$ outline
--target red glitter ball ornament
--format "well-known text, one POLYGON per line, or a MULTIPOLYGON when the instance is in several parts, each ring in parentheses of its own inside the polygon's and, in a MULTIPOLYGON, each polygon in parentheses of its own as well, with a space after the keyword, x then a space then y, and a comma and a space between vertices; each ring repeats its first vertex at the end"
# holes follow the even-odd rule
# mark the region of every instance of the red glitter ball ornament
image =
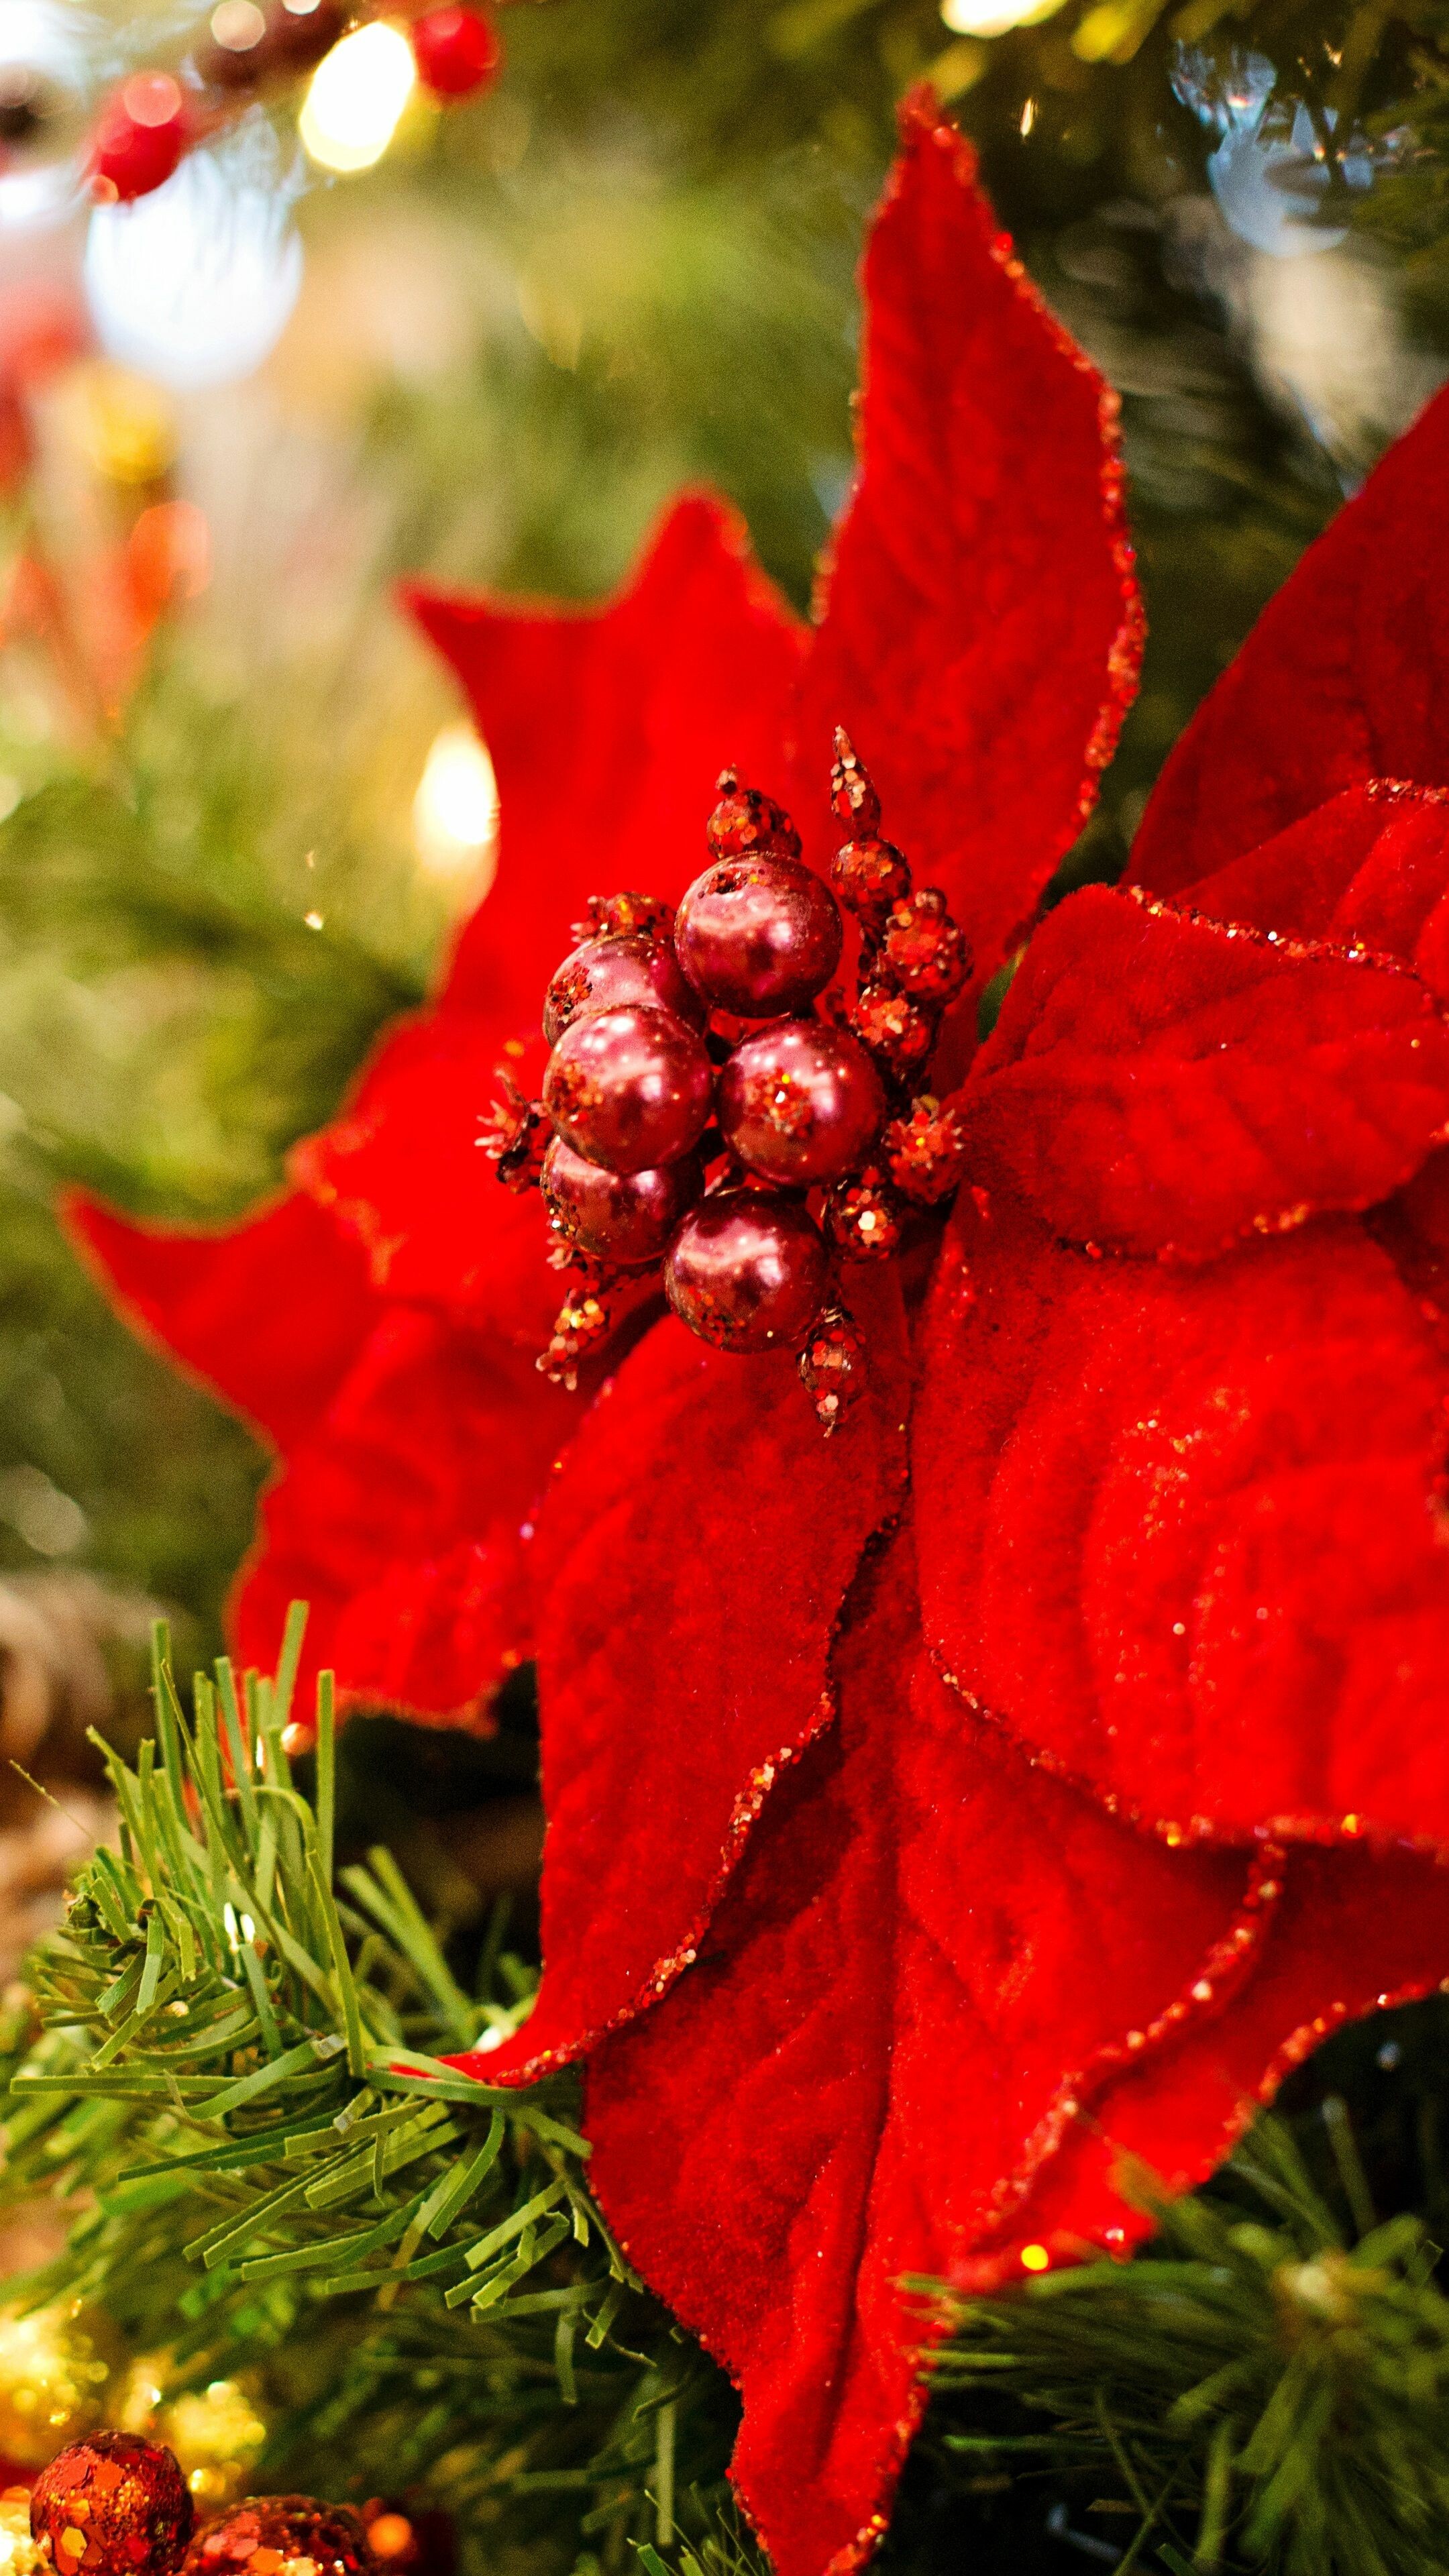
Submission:
POLYGON ((603 897, 595 895, 588 898, 588 918, 573 925, 575 938, 582 942, 601 936, 622 936, 640 932, 658 940, 671 939, 675 915, 674 907, 662 899, 630 889, 603 897))
POLYGON ((965 1129, 957 1112, 928 1094, 915 1098, 906 1114, 889 1122, 882 1135, 882 1152, 893 1183, 909 1198, 921 1205, 937 1205, 959 1186, 964 1174, 966 1150, 965 1129))
POLYGON ((832 811, 856 835, 875 835, 882 817, 879 797, 844 728, 837 727, 835 734, 836 756, 831 770, 830 799, 832 811))
POLYGON ((94 129, 89 167, 94 193, 99 199, 129 202, 154 191, 174 174, 189 140, 190 124, 181 88, 169 73, 139 72, 129 77, 102 109, 94 129))
POLYGON ((542 1193, 556 1224, 569 1240, 600 1260, 626 1268, 646 1265, 662 1256, 673 1230, 703 1189, 703 1172, 697 1155, 690 1155, 666 1166, 621 1175, 579 1156, 561 1136, 555 1136, 547 1149, 541 1176, 542 1193))
POLYGON ((838 904, 822 880, 796 859, 748 856, 720 861, 694 881, 680 905, 675 932, 676 952, 689 980, 711 1005, 752 1020, 804 1010, 835 973, 844 940, 838 904))
POLYGON ((633 1173, 670 1163, 693 1150, 712 1112, 715 1074, 699 1034, 662 1009, 630 1004, 573 1021, 556 1043, 544 1076, 543 1101, 554 1125, 576 1152, 616 1173, 633 1173))
POLYGON ((879 1076, 864 1048, 850 1034, 812 1020, 791 1020, 772 1025, 741 1042, 724 1066, 719 1083, 719 1122, 725 1140, 742 1165, 763 1178, 802 1186, 835 1180, 857 1163, 884 1116, 885 1100, 879 1076))
POLYGON ((757 790, 740 788, 736 772, 727 768, 717 780, 719 800, 706 826, 706 839, 714 858, 775 854, 798 859, 801 847, 799 835, 786 812, 772 799, 757 790))
POLYGON ((822 1312, 811 1331, 798 1362, 800 1378, 811 1399, 825 1436, 830 1437, 849 1408, 857 1401, 865 1386, 865 1345, 861 1333, 846 1309, 836 1304, 822 1312))
POLYGON ((697 1336, 727 1352, 744 1355, 798 1346, 822 1304, 828 1278, 828 1254, 816 1225, 800 1202, 742 1188, 709 1197, 683 1221, 666 1260, 663 1284, 674 1311, 697 1336))
POLYGON ((409 32, 419 77, 426 88, 442 99, 457 99, 474 93, 495 79, 502 60, 501 45, 487 21, 475 10, 455 5, 429 11, 414 21, 409 32))
POLYGON ((949 913, 944 895, 935 888, 920 888, 893 903, 883 929, 878 971, 917 998, 943 1007, 961 990, 970 973, 971 954, 963 934, 949 913))
POLYGON ((542 1033, 551 1047, 573 1022, 591 1014, 632 1004, 666 1009, 688 1024, 701 1026, 705 1015, 701 1002, 683 975, 672 948, 640 932, 620 936, 591 938, 578 947, 556 971, 547 988, 542 1033))
POLYGON ((571 1393, 577 1389, 579 1368, 606 1340, 613 1324, 610 1309, 596 1286, 584 1283, 571 1293, 558 1312, 549 1344, 536 1362, 537 1369, 554 1384, 571 1393))
POLYGON ((935 1041, 937 1015, 914 998, 885 983, 872 980, 863 985, 851 1014, 851 1027, 890 1079, 905 1084, 920 1074, 928 1063, 935 1041))
POLYGON ((320 2503, 303 2495, 248 2498, 213 2517, 193 2539, 177 2576, 375 2576, 376 2567, 360 2517, 348 2507, 320 2503))
POLYGON ((136 2433, 100 2431, 66 2449, 39 2474, 31 2494, 30 2525, 37 2548, 59 2576, 157 2576, 170 2569, 190 2539, 194 2517, 193 2497, 171 2450, 136 2433))
POLYGON ((841 1184, 827 1197, 823 1213, 826 1233, 835 1247, 848 1258, 861 1261, 881 1261, 891 1258, 900 1247, 905 1213, 898 1195, 879 1168, 873 1166, 841 1184))

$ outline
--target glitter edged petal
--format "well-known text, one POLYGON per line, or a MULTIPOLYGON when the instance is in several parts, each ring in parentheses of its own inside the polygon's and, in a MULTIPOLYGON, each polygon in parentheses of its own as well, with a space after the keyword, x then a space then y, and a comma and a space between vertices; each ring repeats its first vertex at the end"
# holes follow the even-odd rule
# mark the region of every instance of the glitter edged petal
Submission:
POLYGON ((1446 1374, 1427 1318, 1363 1225, 1332 1217, 1194 1272, 1065 1251, 1005 1186, 957 1209, 926 1319, 913 1442, 913 1478, 926 1638, 963 1693, 1040 1757, 1176 1840, 1206 1836, 1335 1839, 1371 1829, 1449 1848, 1449 1752, 1441 1717, 1449 1634, 1449 1555, 1440 1487, 1446 1444, 1446 1374))
POLYGON ((1173 894, 1286 828, 1327 798, 1373 777, 1449 787, 1449 392, 1439 393, 1302 559, 1169 758, 1133 844, 1132 873, 1158 893, 1173 894))
POLYGON ((565 1463, 539 1529, 536 1566, 545 1806, 549 1817, 543 1881, 544 1982, 533 2017, 511 2046, 473 2066, 490 2080, 521 2080, 588 2047, 605 2031, 655 2002, 688 1963, 754 1820, 779 1778, 832 1716, 828 1665, 837 1616, 865 1545, 904 1499, 905 1329, 894 1279, 866 1282, 852 1301, 870 1345, 871 1392, 827 1444, 787 1356, 742 1360, 711 1351, 671 1318, 654 1328, 605 1392, 565 1463))
POLYGON ((1136 684, 1143 630, 1123 512, 1116 398, 1038 298, 977 184, 974 152, 923 92, 903 113, 903 147, 865 257, 859 486, 833 546, 823 617, 807 670, 798 729, 797 819, 830 848, 822 795, 833 726, 846 723, 884 796, 885 829, 910 855, 919 881, 941 884, 974 947, 978 982, 988 977, 1090 810, 1136 684))
POLYGON ((973 1073, 963 1111, 1055 1233, 1104 1250, 1203 1259, 1254 1233, 1273 1235, 1324 1211, 1365 1209, 1412 1176, 1449 1125, 1449 1030, 1428 987, 1389 959, 1264 932, 1091 887, 1061 904, 1037 931, 973 1073))

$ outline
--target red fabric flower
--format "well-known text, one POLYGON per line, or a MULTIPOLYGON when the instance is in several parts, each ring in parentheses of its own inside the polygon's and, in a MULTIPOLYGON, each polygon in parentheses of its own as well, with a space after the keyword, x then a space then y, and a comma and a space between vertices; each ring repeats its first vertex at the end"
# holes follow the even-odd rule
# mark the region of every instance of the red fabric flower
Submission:
POLYGON ((851 1297, 870 1349, 869 1395, 826 1448, 785 1359, 734 1360, 655 1322, 587 1408, 528 1373, 548 1299, 537 1208, 497 1192, 474 1143, 500 1045, 528 1020, 586 893, 632 883, 675 896, 701 862, 699 830, 721 760, 788 804, 820 861, 831 727, 844 721, 881 787, 890 833, 947 896, 986 976, 1010 950, 1088 806, 1134 677, 1139 626, 1120 514, 1111 396, 1042 309, 991 223, 960 139, 917 106, 868 257, 861 471, 812 636, 788 620, 711 504, 683 504, 614 608, 573 619, 427 600, 419 611, 464 678, 501 778, 503 866, 430 1015, 387 1043, 344 1118, 295 1157, 295 1197, 219 1245, 176 1244, 82 1217, 130 1306, 277 1438, 285 1458, 237 1617, 243 1652, 270 1651, 288 1591, 311 1590, 346 1687, 443 1715, 480 1708, 509 1655, 538 1647, 548 1810, 543 1992, 517 2042, 460 2064, 510 2082, 585 2052, 597 2189, 639 2268, 739 2382, 746 2410, 733 2474, 783 2576, 850 2568, 874 2543, 921 2403, 903 2275, 931 2271, 978 2288, 1141 2230, 1113 2187, 1125 2148, 1183 2187, 1203 2177, 1286 2068, 1336 2019, 1449 1976, 1446 1456, 1449 1065, 1449 632, 1440 607, 1449 398, 1438 401, 1311 554, 1168 766, 1124 890, 1087 889, 1046 918, 955 1100, 969 1178, 926 1279, 886 1269, 851 1297))

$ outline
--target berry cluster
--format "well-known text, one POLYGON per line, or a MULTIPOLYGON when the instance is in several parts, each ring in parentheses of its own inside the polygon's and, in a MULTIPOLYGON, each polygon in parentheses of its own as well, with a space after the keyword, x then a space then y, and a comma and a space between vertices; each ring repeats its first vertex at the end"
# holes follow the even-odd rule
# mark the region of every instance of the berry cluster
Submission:
POLYGON ((29 2498, 30 2528, 40 2566, 52 2576, 384 2576, 385 2568, 407 2571, 419 2559, 413 2527, 404 2515, 372 2507, 372 2517, 299 2495, 246 2498, 225 2508, 196 2529, 193 2497, 175 2455, 165 2446, 136 2433, 102 2430, 69 2447, 39 2474, 29 2498))
POLYGON ((661 1266, 664 1291, 675 1312, 703 1340, 737 1355, 791 1348, 827 1434, 862 1387, 863 1344, 836 1287, 837 1262, 887 1259, 901 1246, 912 1208, 939 1203, 961 1180, 962 1138, 954 1113, 913 1088, 928 1066, 942 1013, 970 975, 970 952, 939 891, 913 888, 907 859, 879 836, 880 802, 846 736, 838 734, 831 806, 853 833, 832 865, 834 892, 801 860, 799 836, 782 808, 726 771, 706 834, 712 861, 671 916, 668 906, 634 893, 593 900, 577 946, 548 984, 542 1030, 551 1050, 539 1103, 512 1085, 485 1141, 507 1187, 543 1189, 560 1264, 577 1274, 539 1368, 566 1387, 611 1329, 610 1291, 661 1266), (832 983, 844 949, 843 903, 859 928, 859 985, 853 1003, 832 983))

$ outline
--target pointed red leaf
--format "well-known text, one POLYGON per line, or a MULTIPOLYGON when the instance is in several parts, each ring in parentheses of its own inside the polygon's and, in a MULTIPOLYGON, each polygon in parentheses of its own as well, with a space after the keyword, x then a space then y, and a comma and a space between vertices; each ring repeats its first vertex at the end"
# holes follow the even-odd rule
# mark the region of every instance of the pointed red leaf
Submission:
POLYGON ((883 792, 885 831, 908 852, 920 881, 940 883, 970 938, 984 980, 1087 816, 1135 687, 1143 631, 1122 510, 1116 398, 1038 298, 977 184, 974 152, 956 129, 940 122, 927 93, 907 106, 902 151, 866 254, 860 485, 835 542, 824 617, 807 670, 798 731, 798 820, 829 846, 823 799, 834 725, 845 722, 883 792))
POLYGON ((871 1391, 827 1444, 788 1356, 744 1360, 711 1351, 671 1318, 652 1331, 596 1405, 548 1505, 536 1547, 544 1792, 549 1821, 543 1884, 544 1984, 533 2018, 507 2053, 472 2068, 516 2080, 579 2052, 605 2030, 655 2001, 691 1956, 752 1822, 776 1780, 829 1718, 828 1661, 837 1614, 865 1545, 903 1500, 905 1386, 900 1293, 891 1279, 864 1281, 851 1300, 870 1342, 871 1391), (640 1851, 661 1855, 663 1866, 640 1866, 640 1851))
POLYGON ((1133 846, 1132 874, 1159 893, 1173 893, 1261 843, 1342 790, 1374 777, 1449 786, 1449 393, 1439 393, 1302 559, 1167 761, 1133 846))
POLYGON ((477 1722, 497 1681, 530 1649, 524 1525, 530 1521, 556 1453, 578 1421, 578 1402, 547 1387, 527 1359, 452 1333, 436 1318, 400 1307, 387 1310, 322 1421, 294 1452, 262 1499, 260 1541, 244 1574, 233 1610, 238 1653, 266 1670, 276 1659, 287 1602, 297 1597, 310 1602, 306 1675, 332 1663, 346 1701, 384 1703, 416 1716, 477 1722))
POLYGON ((482 1148, 489 1112, 503 1097, 502 1068, 528 1093, 536 1092, 546 1055, 540 1038, 528 1048, 504 1039, 489 1021, 469 1012, 435 1010, 388 1033, 334 1122, 292 1150, 291 1174, 366 1250, 375 1288, 390 1298, 437 1306, 468 1329, 494 1332, 511 1346, 535 1356, 546 1344, 565 1284, 547 1264, 548 1229, 538 1193, 512 1194, 499 1183, 496 1166, 482 1148))
POLYGON ((536 1029, 547 978, 573 945, 569 930, 589 895, 629 887, 675 899, 708 861, 704 833, 720 768, 732 759, 751 782, 782 793, 784 722, 805 639, 802 631, 751 560, 743 524, 719 503, 702 496, 679 502, 659 529, 627 588, 603 610, 529 609, 417 590, 409 598, 420 625, 458 673, 495 766, 500 800, 499 868, 494 888, 463 931, 443 1004, 485 1013, 499 1034, 536 1029))
POLYGON ((1402 967, 1363 954, 1260 932, 1092 887, 1061 904, 1035 934, 964 1096, 969 1133, 979 1134, 1057 1234, 1106 1249, 1204 1258, 1251 1233, 1275 1233, 1326 1210, 1363 1208, 1385 1197, 1418 1167, 1449 1124, 1449 1031, 1427 988, 1402 967))
MULTIPOLYGON (((908 1548, 895 1547, 841 1645, 839 1726, 811 1750, 768 1804, 695 1964, 657 2011, 604 2043, 591 2060, 585 2120, 595 2147, 590 2176, 631 2260, 737 2380, 746 2411, 731 2474, 781 2576, 820 2576, 856 2565, 874 2546, 921 2402, 915 2367, 923 2316, 900 2290, 902 2275, 944 2272, 1010 2220, 1023 2185, 1070 2126, 1073 2088, 1087 2098, 1097 2057, 1133 2063, 1128 2037, 1168 2015, 1226 1943, 1234 1984, 1251 1961, 1257 1919, 1241 1909, 1248 1865, 1240 1854, 1168 1854, 1034 1768, 1002 1737, 963 1710, 918 1661, 908 1548)), ((1212 2161, 1236 2101, 1204 2086, 1197 2103, 1196 2162, 1212 2161)), ((1123 2215, 1102 2190, 1091 2215, 1099 2230, 1123 2215)))
POLYGON ((84 1194, 73 1191, 60 1204, 66 1231, 132 1325, 282 1448, 306 1434, 325 1409, 377 1318, 363 1259, 307 1197, 295 1192, 228 1228, 205 1231, 136 1223, 84 1194))
POLYGON ((957 1210, 924 1334, 912 1469, 926 1636, 965 1693, 1049 1761, 1174 1833, 1337 1835, 1369 1826, 1449 1845, 1449 1749, 1440 1719, 1449 1630, 1449 1547, 1438 1487, 1449 1437, 1445 1374, 1426 1321, 1385 1256, 1353 1220, 1327 1219, 1193 1273, 1063 1251, 1005 1187, 957 1210))

